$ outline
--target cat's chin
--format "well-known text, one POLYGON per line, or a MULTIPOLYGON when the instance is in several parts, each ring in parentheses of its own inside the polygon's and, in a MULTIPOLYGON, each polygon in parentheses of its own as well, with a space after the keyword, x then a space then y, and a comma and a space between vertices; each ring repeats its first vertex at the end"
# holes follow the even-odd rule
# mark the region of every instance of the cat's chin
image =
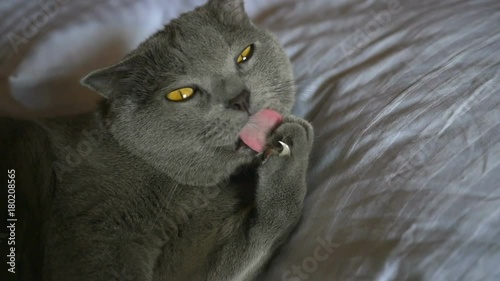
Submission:
POLYGON ((245 146, 244 142, 240 139, 237 140, 235 150, 238 155, 247 156, 257 156, 257 152, 256 152, 246 145, 245 146))
POLYGON ((250 148, 244 145, 236 150, 236 153, 241 156, 244 157, 257 157, 258 154, 250 148))

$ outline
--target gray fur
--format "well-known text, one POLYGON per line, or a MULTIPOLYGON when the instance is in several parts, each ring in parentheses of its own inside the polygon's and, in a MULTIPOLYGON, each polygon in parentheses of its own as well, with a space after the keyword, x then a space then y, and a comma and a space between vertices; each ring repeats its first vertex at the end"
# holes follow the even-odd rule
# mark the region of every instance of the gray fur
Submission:
POLYGON ((244 11, 243 0, 210 0, 207 4, 176 19, 141 45, 119 64, 91 73, 81 83, 107 97, 95 113, 52 120, 34 121, 18 121, 0 118, 2 148, 9 146, 6 161, 19 169, 18 173, 25 178, 29 175, 43 181, 36 185, 34 179, 21 179, 25 189, 18 191, 28 198, 35 195, 42 201, 26 199, 26 224, 22 227, 31 234, 22 239, 41 246, 34 250, 41 255, 26 261, 34 275, 21 280, 107 281, 123 279, 144 281, 175 280, 253 280, 299 220, 306 190, 305 177, 313 136, 311 126, 305 121, 290 115, 294 95, 293 78, 290 63, 283 50, 271 34, 254 26, 244 11), (269 138, 269 147, 276 147, 279 139, 291 144, 292 157, 279 157, 276 150, 264 163, 249 149, 237 149, 238 133, 250 118, 247 112, 227 108, 226 103, 246 88, 250 91, 250 115, 264 108, 271 108, 285 115, 285 120, 269 138), (195 86, 200 89, 191 100, 177 103, 166 100, 166 93, 185 86, 195 86), (256 44, 253 59, 238 67, 235 61, 238 55, 250 44, 256 44), (20 164, 23 157, 40 159, 20 164))

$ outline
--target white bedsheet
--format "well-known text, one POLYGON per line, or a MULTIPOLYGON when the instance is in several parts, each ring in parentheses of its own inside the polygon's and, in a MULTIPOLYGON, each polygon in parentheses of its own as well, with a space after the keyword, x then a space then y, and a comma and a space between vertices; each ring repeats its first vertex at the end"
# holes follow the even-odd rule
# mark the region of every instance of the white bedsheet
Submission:
MULTIPOLYGON (((247 2, 247 9, 258 24, 274 31, 285 46, 294 64, 299 90, 295 112, 313 123, 317 135, 309 179, 310 187, 302 222, 288 243, 280 251, 260 280, 372 280, 451 281, 500 280, 500 2, 495 0, 352 1, 348 0, 256 0, 247 2)), ((78 79, 88 71, 115 61, 170 19, 204 1, 155 1, 151 0, 123 1, 60 1, 59 10, 14 52, 8 34, 21 32, 23 17, 32 17, 40 8, 28 0, 10 0, 0 3, 0 43, 1 73, 0 112, 19 115, 34 112, 38 114, 68 113, 88 109, 97 97, 78 86, 78 79)))

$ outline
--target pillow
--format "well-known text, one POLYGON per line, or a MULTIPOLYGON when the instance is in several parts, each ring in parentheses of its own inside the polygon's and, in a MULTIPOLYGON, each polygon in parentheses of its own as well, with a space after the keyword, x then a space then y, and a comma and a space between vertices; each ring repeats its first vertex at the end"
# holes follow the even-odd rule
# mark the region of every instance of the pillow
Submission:
POLYGON ((271 13, 263 13, 262 22, 277 32, 293 59, 298 80, 297 113, 313 123, 316 136, 309 177, 309 189, 302 221, 287 245, 283 247, 261 280, 500 280, 500 164, 500 36, 498 30, 500 1, 396 1, 305 0, 301 1, 280 1, 271 13))

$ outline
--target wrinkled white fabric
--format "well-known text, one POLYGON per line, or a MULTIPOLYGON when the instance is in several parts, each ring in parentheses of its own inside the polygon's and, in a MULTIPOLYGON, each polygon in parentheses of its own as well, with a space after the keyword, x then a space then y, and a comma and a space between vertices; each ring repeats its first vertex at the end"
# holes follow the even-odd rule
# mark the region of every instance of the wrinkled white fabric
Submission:
MULTIPOLYGON (((294 64, 298 87, 296 113, 313 123, 317 136, 311 162, 309 181, 310 186, 302 221, 290 240, 280 251, 260 280, 379 280, 410 280, 451 281, 500 280, 500 2, 496 0, 400 0, 359 1, 343 0, 247 0, 247 9, 258 24, 272 30, 284 45, 294 64)), ((15 52, 6 35, 22 25, 21 18, 34 15, 39 8, 33 0, 8 0, 0 4, 0 50, 2 82, 0 112, 68 113, 88 108, 96 97, 78 86, 78 78, 92 69, 112 63, 168 20, 204 1, 163 1, 145 0, 65 1, 58 12, 15 52)))

